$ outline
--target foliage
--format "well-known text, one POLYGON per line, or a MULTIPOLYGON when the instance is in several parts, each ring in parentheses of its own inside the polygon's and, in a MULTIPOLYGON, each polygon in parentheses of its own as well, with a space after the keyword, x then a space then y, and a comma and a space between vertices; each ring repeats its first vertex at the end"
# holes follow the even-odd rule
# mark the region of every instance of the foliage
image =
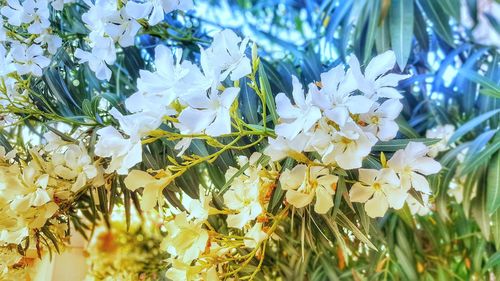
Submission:
MULTIPOLYGON (((473 27, 465 27, 458 0, 286 1, 227 1, 234 16, 248 15, 248 19, 238 28, 243 35, 248 31, 257 43, 248 54, 252 62, 252 73, 231 85, 242 88, 232 111, 234 133, 219 137, 197 135, 182 158, 173 147, 186 135, 163 125, 143 139, 142 163, 133 168, 149 172, 159 180, 168 170, 173 173, 162 193, 168 206, 184 209, 183 197, 203 198, 205 189, 213 193, 212 204, 220 213, 210 217, 208 225, 227 235, 226 217, 232 213, 224 205, 224 195, 234 178, 224 177, 229 167, 238 167, 237 155, 249 156, 267 147, 267 139, 276 137, 275 126, 281 122, 276 111, 275 98, 278 93, 292 94, 291 74, 297 76, 304 85, 322 80, 320 74, 336 66, 348 63, 353 53, 364 66, 379 54, 394 49, 399 72, 412 74, 410 78, 401 82, 397 88, 404 94, 402 115, 397 120, 400 130, 396 139, 377 143, 364 160, 363 168, 381 169, 397 150, 405 148, 410 140, 423 142, 432 147, 437 141, 426 136, 426 131, 440 125, 451 124, 457 129, 445 142, 446 149, 438 152, 437 157, 443 169, 431 179, 433 209, 429 214, 414 216, 408 205, 375 220, 368 216, 362 203, 352 203, 348 193, 358 178, 358 171, 336 167, 331 170, 338 177, 332 210, 327 215, 314 212, 312 208, 292 208, 283 201, 285 193, 276 177, 266 212, 278 241, 254 250, 239 249, 236 256, 250 258, 237 260, 223 269, 236 277, 261 279, 279 277, 285 280, 440 280, 444 279, 481 280, 500 275, 499 252, 500 246, 500 136, 498 132, 500 85, 500 54, 497 47, 480 44, 473 33, 482 19, 476 1, 466 1, 473 20, 473 27), (453 194, 458 187, 462 198, 458 201, 453 194)), ((84 139, 89 155, 100 164, 107 161, 95 154, 98 130, 110 125, 120 127, 110 108, 126 113, 125 100, 136 92, 141 69, 155 71, 154 48, 160 44, 183 50, 182 59, 200 62, 200 47, 207 49, 213 38, 204 26, 213 25, 213 19, 195 12, 172 11, 158 26, 141 21, 140 37, 133 46, 118 48, 116 61, 109 66, 112 74, 108 81, 98 80, 87 63, 82 63, 74 56, 76 49, 89 47, 88 29, 80 16, 89 8, 82 0, 64 5, 64 10, 51 19, 51 28, 64 40, 41 77, 31 76, 26 80, 27 100, 1 107, 2 115, 16 115, 16 122, 4 128, 0 142, 10 152, 13 143, 26 162, 30 161, 28 147, 39 143, 42 133, 51 132, 72 144, 84 139), (61 127, 62 123, 71 125, 69 129, 61 127), (22 135, 30 131, 30 139, 22 135)), ((131 190, 126 185, 126 177, 113 172, 105 175, 102 184, 88 184, 72 198, 67 210, 68 221, 73 229, 90 239, 99 223, 114 229, 111 217, 116 206, 123 207, 128 228, 134 208, 141 214, 141 189, 131 190)), ((281 173, 305 160, 291 157, 266 170, 270 174, 275 171, 281 173)), ((43 231, 48 250, 58 250, 59 244, 43 231)), ((490 14, 487 19, 499 33, 497 20, 490 14)), ((215 9, 225 9, 219 2, 206 4, 215 9)), ((238 177, 252 165, 240 166, 238 177)), ((259 164, 266 166, 268 159, 261 158, 259 164)), ((416 191, 412 196, 423 201, 416 191)), ((307 154, 313 161, 318 155, 307 154)))

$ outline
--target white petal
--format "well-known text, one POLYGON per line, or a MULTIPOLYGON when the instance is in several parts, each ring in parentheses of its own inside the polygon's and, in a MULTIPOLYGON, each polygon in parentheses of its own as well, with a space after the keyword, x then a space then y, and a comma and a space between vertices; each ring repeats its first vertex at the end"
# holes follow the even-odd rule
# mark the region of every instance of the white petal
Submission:
POLYGON ((307 194, 293 190, 288 190, 286 194, 286 200, 292 205, 297 208, 301 208, 306 206, 311 203, 314 197, 314 193, 307 194))
POLYGON ((441 169, 441 164, 433 159, 429 157, 422 157, 417 159, 413 162, 412 167, 414 170, 425 175, 428 175, 438 173, 441 169))
POLYGON ((368 215, 369 216, 373 218, 380 217, 384 216, 384 215, 388 209, 389 206, 386 197, 381 193, 383 192, 376 192, 373 197, 372 199, 368 200, 365 204, 365 209, 368 215))
POLYGON ((129 190, 134 191, 139 188, 155 182, 156 180, 155 178, 148 173, 140 170, 132 170, 127 176, 124 180, 125 185, 129 190))
POLYGON ((349 194, 351 202, 356 202, 365 203, 373 194, 375 190, 374 189, 370 187, 364 186, 360 183, 355 183, 350 190, 349 194))
POLYGON ((426 194, 430 194, 431 192, 429 184, 427 180, 424 176, 421 175, 416 173, 412 173, 411 176, 412 187, 417 191, 419 191, 426 194))
POLYGON ((317 188, 316 193, 316 201, 314 207, 314 211, 319 214, 324 214, 330 210, 333 206, 333 198, 331 193, 323 187, 322 188, 321 186, 317 188))
POLYGON ((381 75, 387 72, 393 68, 396 62, 396 58, 394 52, 391 50, 389 50, 373 58, 369 63, 365 70, 365 76, 368 80, 373 81, 381 75))

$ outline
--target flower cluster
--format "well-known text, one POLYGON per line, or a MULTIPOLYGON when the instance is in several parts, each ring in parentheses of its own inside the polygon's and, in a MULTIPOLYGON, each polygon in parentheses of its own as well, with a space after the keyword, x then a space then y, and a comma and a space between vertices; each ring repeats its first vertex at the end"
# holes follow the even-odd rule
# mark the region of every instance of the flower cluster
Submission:
POLYGON ((0 146, 0 213, 2 218, 0 222, 0 247, 5 247, 19 245, 18 247, 30 247, 41 253, 42 249, 54 247, 48 243, 40 244, 42 240, 54 243, 64 242, 68 229, 68 215, 73 201, 84 187, 90 185, 100 186, 104 184, 102 169, 98 164, 93 162, 82 143, 78 145, 64 141, 56 134, 50 132, 45 135, 49 142, 42 148, 34 148, 28 151, 27 160, 22 160, 22 155, 16 155, 15 150, 8 153, 0 146), (42 235, 49 236, 41 239, 42 235))
MULTIPOLYGON (((1 105, 7 107, 14 105, 12 97, 23 91, 31 91, 32 76, 36 83, 66 83, 65 79, 76 77, 70 69, 64 79, 40 78, 55 52, 63 45, 65 55, 88 65, 99 86, 94 88, 87 79, 74 80, 72 85, 80 91, 109 91, 105 94, 91 93, 77 111, 83 112, 83 116, 62 116, 50 107, 43 112, 46 100, 30 92, 32 111, 16 111, 21 120, 34 123, 54 119, 73 125, 71 133, 61 133, 49 124, 43 124, 50 131, 44 135, 45 143, 16 153, 0 148, 0 254, 16 247, 21 254, 34 247, 38 253, 64 242, 69 232, 68 225, 86 236, 86 224, 103 221, 109 226, 124 230, 112 221, 113 206, 122 203, 129 223, 131 204, 146 216, 157 209, 160 217, 154 226, 154 246, 143 241, 122 239, 146 249, 154 247, 155 269, 162 266, 168 279, 179 280, 254 279, 264 263, 267 249, 279 249, 286 220, 292 231, 300 227, 302 247, 310 223, 325 222, 331 231, 323 237, 341 239, 336 217, 341 217, 348 233, 362 235, 343 213, 348 206, 373 218, 384 216, 389 208, 399 209, 407 204, 413 213, 424 214, 430 210, 431 188, 426 176, 437 173, 442 166, 431 158, 444 151, 453 128, 444 127, 429 131, 426 137, 443 139, 430 148, 421 142, 396 138, 399 130, 397 120, 403 108, 397 83, 410 76, 391 73, 397 60, 393 51, 387 51, 373 58, 363 69, 355 55, 351 55, 347 65, 340 64, 323 73, 305 88, 297 76, 285 77, 292 82, 291 93, 274 93, 266 73, 267 63, 262 63, 255 42, 249 52, 250 41, 229 30, 218 31, 210 44, 193 45, 188 55, 159 35, 152 50, 141 53, 147 62, 124 93, 120 92, 122 80, 116 79, 116 88, 103 80, 111 80, 119 52, 135 48, 137 35, 168 28, 162 25, 166 13, 192 7, 191 0, 82 0, 9 0, 0 12, 6 22, 0 30, 0 91, 7 94, 1 105), (79 45, 64 42, 51 30, 51 22, 58 19, 69 5, 83 11, 79 45), (247 118, 243 106, 256 116, 247 118), (299 227, 293 222, 296 218, 302 222, 299 227)), ((129 248, 116 239, 127 236, 112 229, 97 233, 97 241, 91 250, 116 254, 119 248, 129 248)), ((108 278, 107 267, 127 266, 127 256, 114 259, 102 254, 103 264, 91 261, 97 278, 108 278)), ((8 262, 0 264, 4 271, 20 261, 17 256, 8 254, 8 262)), ((130 268, 131 272, 150 271, 145 264, 130 268)), ((135 238, 150 235, 140 230, 135 238)), ((61 93, 49 87, 54 96, 61 93)), ((68 93, 71 103, 79 106, 68 93)))
MULTIPOLYGON (((387 51, 373 59, 367 66, 363 75, 356 57, 352 57, 347 71, 340 65, 321 75, 321 82, 310 84, 306 94, 297 78, 293 77, 293 104, 285 93, 281 93, 276 96, 276 106, 281 122, 275 128, 277 139, 269 139, 269 145, 265 152, 276 162, 288 156, 304 163, 282 173, 280 180, 282 188, 287 191, 286 198, 289 203, 298 208, 307 207, 316 197, 314 211, 323 214, 329 211, 333 205, 332 195, 335 191, 338 177, 330 173, 329 164, 346 170, 361 168, 363 159, 369 154, 377 141, 388 141, 395 138, 399 129, 395 120, 399 115, 403 107, 399 99, 403 98, 395 88, 400 80, 407 78, 407 75, 387 73, 397 63, 393 51, 387 51), (312 161, 303 153, 317 153, 320 158, 312 161)), ((383 216, 389 206, 398 209, 402 207, 411 187, 425 194, 430 194, 429 184, 419 173, 426 175, 437 173, 441 169, 437 162, 424 156, 427 152, 425 144, 411 143, 403 150, 397 151, 388 163, 390 169, 375 170, 369 169, 359 169, 360 182, 355 184, 350 192, 352 202, 366 202, 365 208, 371 217, 383 216), (419 161, 425 162, 422 167, 419 161)))
POLYGON ((110 125, 97 131, 100 137, 96 147, 96 155, 112 158, 106 172, 116 171, 120 174, 127 174, 128 170, 138 163, 142 161, 141 139, 147 136, 161 125, 165 119, 173 122, 173 126, 179 130, 181 134, 186 136, 175 145, 181 154, 188 148, 191 142, 189 135, 206 135, 215 137, 231 133, 231 107, 239 92, 239 87, 225 87, 220 83, 227 78, 232 81, 237 81, 251 72, 250 60, 245 54, 248 40, 243 40, 230 30, 224 30, 214 36, 213 44, 208 48, 201 50, 201 69, 191 62, 181 60, 181 52, 175 57, 172 49, 162 45, 155 47, 155 71, 141 70, 137 85, 138 91, 125 100, 126 109, 132 114, 124 115, 114 108, 110 112, 119 123, 123 134, 110 125))
POLYGON ((116 60, 116 44, 123 48, 135 45, 135 38, 141 28, 141 20, 143 24, 155 25, 164 19, 164 14, 176 10, 186 10, 192 8, 192 0, 149 0, 145 1, 127 0, 112 1, 104 0, 98 0, 94 2, 87 0, 86 3, 89 7, 88 11, 82 15, 83 22, 90 31, 88 38, 90 50, 86 51, 80 49, 76 49, 75 56, 80 59, 80 63, 87 63, 98 79, 105 80, 109 80, 112 73, 108 66, 114 64, 116 60))

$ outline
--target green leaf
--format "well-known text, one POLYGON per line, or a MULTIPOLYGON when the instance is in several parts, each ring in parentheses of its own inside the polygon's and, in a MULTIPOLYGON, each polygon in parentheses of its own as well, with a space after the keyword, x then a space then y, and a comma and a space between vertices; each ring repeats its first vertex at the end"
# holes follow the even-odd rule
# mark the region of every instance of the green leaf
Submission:
POLYGON ((492 218, 492 230, 491 228, 492 236, 495 244, 495 248, 500 249, 500 208, 499 208, 493 213, 492 218))
POLYGON ((372 151, 384 151, 393 152, 406 147, 409 142, 420 142, 425 144, 426 145, 431 145, 436 143, 440 141, 440 139, 438 139, 414 138, 416 139, 396 139, 388 141, 378 141, 372 149, 372 151))
POLYGON ((412 45, 414 19, 413 0, 392 0, 389 21, 391 45, 395 53, 397 62, 401 70, 404 70, 409 57, 412 45))
POLYGON ((266 73, 262 64, 261 65, 260 63, 258 73, 259 71, 259 80, 262 94, 265 96, 266 106, 269 111, 272 120, 274 124, 278 124, 278 115, 276 111, 275 101, 274 100, 274 96, 272 93, 268 78, 266 73))
POLYGON ((371 15, 368 19, 368 25, 365 34, 364 48, 363 59, 365 63, 371 58, 372 48, 373 50, 373 45, 375 41, 377 24, 379 20, 380 8, 380 3, 377 1, 373 1, 369 4, 371 4, 370 9, 370 15, 371 15))
POLYGON ((408 138, 419 138, 420 136, 408 123, 402 116, 400 116, 396 119, 397 125, 398 123, 400 133, 407 137, 408 138))
POLYGON ((400 247, 396 246, 395 249, 395 254, 397 258, 398 264, 406 275, 408 279, 406 280, 418 280, 418 278, 413 265, 410 261, 409 255, 413 255, 413 252, 407 253, 403 252, 400 247))
POLYGON ((500 206, 500 153, 497 152, 490 163, 488 170, 487 185, 487 211, 491 214, 495 212, 500 206))
POLYGON ((450 15, 453 17, 458 21, 460 20, 460 11, 461 5, 460 0, 440 0, 439 2, 441 5, 444 11, 445 11, 450 15))
POLYGON ((496 98, 500 98, 500 91, 496 91, 491 89, 482 89, 478 92, 481 94, 492 97, 496 98))
POLYGON ((479 227, 484 238, 489 241, 490 235, 490 218, 486 210, 486 191, 482 188, 478 188, 476 197, 472 203, 472 215, 479 227))
POLYGON ((493 254, 488 260, 483 268, 483 272, 485 272, 490 269, 494 268, 495 266, 500 265, 500 252, 496 252, 498 253, 493 254))
POLYGON ((455 46, 453 37, 453 33, 451 27, 449 23, 449 18, 450 18, 440 6, 439 1, 433 0, 419 0, 418 2, 428 19, 432 22, 433 26, 433 31, 435 31, 439 37, 445 41, 449 46, 453 47, 455 46))
POLYGON ((497 97, 500 95, 500 86, 489 78, 482 76, 475 70, 468 68, 461 68, 460 71, 460 75, 469 80, 473 82, 475 82, 479 84, 486 89, 487 89, 494 92, 494 96, 497 97))
POLYGON ((390 49, 390 39, 389 24, 387 20, 384 20, 382 24, 377 28, 375 40, 376 49, 378 53, 382 53, 390 49))
POLYGON ((493 110, 485 113, 474 118, 459 127, 451 137, 448 143, 452 143, 459 139, 464 135, 468 133, 473 129, 479 125, 493 116, 494 116, 500 112, 500 109, 496 109, 498 110, 493 110))
POLYGON ((485 164, 486 161, 490 159, 490 158, 494 153, 500 149, 500 142, 493 142, 493 143, 487 146, 476 156, 463 163, 464 168, 462 169, 461 174, 462 176, 467 174, 473 170, 474 169, 484 164, 485 164))

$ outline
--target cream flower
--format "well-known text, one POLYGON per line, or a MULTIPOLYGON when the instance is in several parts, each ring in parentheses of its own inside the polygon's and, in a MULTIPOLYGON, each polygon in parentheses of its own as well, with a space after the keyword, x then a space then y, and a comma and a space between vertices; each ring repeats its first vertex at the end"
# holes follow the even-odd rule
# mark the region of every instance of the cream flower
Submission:
POLYGON ((301 132, 307 132, 321 117, 321 112, 319 108, 312 105, 312 95, 308 94, 305 98, 301 83, 295 76, 292 76, 293 89, 292 94, 295 104, 296 105, 292 105, 288 97, 283 93, 279 93, 276 97, 276 105, 277 113, 279 114, 281 123, 276 126, 275 131, 278 136, 282 136, 288 139, 293 139, 301 132))
POLYGON ((388 167, 395 170, 398 174, 401 180, 402 187, 406 190, 408 190, 412 187, 417 191, 428 194, 432 193, 431 192, 428 182, 424 175, 434 174, 440 171, 441 167, 440 163, 429 157, 425 156, 428 152, 428 148, 423 143, 415 142, 409 142, 406 148, 396 151, 387 163, 388 167))
POLYGON ((150 210, 154 208, 157 204, 161 207, 164 203, 162 192, 165 187, 171 182, 171 173, 167 172, 159 178, 155 178, 148 173, 140 170, 132 170, 124 180, 125 185, 129 190, 134 191, 139 188, 144 187, 142 195, 141 207, 145 210, 150 210))
POLYGON ((188 215, 184 212, 175 216, 175 219, 166 223, 167 236, 165 238, 162 243, 162 247, 166 249, 168 253, 185 263, 189 263, 198 258, 200 254, 204 252, 209 238, 208 233, 202 226, 203 225, 201 221, 191 221, 187 219, 188 215))
POLYGON ((86 184, 89 179, 92 179, 97 176, 97 168, 93 164, 91 159, 83 145, 78 145, 72 144, 67 146, 67 150, 62 154, 54 154, 52 158, 52 162, 54 166, 54 170, 55 174, 62 178, 69 180, 74 180, 71 191, 76 192, 86 184))
POLYGON ((373 58, 368 64, 365 70, 364 75, 361 73, 359 61, 355 56, 351 56, 349 63, 351 71, 357 82, 358 88, 361 91, 368 97, 373 99, 384 98, 394 98, 399 99, 403 97, 395 88, 401 80, 407 79, 410 75, 403 75, 390 73, 386 74, 389 71, 393 69, 396 63, 396 58, 393 51, 389 50, 373 58))
POLYGON ((426 138, 437 138, 441 140, 434 144, 429 147, 429 151, 427 154, 431 157, 436 157, 439 153, 447 150, 454 145, 448 145, 449 140, 455 131, 455 127, 449 123, 444 125, 440 125, 426 131, 426 138))
POLYGON ((268 138, 269 145, 265 149, 263 153, 271 158, 272 161, 279 161, 287 157, 291 157, 295 159, 301 158, 303 157, 302 153, 307 146, 311 136, 301 133, 295 137, 291 140, 283 138, 278 136, 276 139, 268 138))
POLYGON ((389 169, 373 170, 375 169, 359 169, 359 181, 353 185, 349 193, 351 202, 356 202, 365 203, 365 209, 368 215, 373 218, 378 217, 382 217, 386 212, 389 207, 397 209, 402 208, 408 195, 407 191, 400 187, 400 182, 396 174, 393 170, 389 169))
MULTIPOLYGON (((233 179, 233 181, 230 187, 223 196, 224 202, 227 207, 232 210, 238 211, 238 213, 228 215, 227 220, 228 227, 242 228, 249 222, 262 213, 262 207, 259 201, 260 185, 260 178, 258 172, 252 168, 241 175, 233 179)), ((226 173, 226 180, 231 179, 239 169, 231 167, 226 173)), ((254 162, 256 157, 251 157, 254 162)), ((250 165, 254 165, 251 161, 250 165)))
POLYGON ((374 102, 362 95, 353 95, 352 92, 357 89, 356 82, 349 71, 346 76, 342 65, 340 65, 321 75, 321 81, 322 89, 312 94, 314 104, 318 106, 324 111, 324 115, 339 125, 343 127, 350 118, 350 114, 367 113, 374 102))
POLYGON ((260 243, 268 237, 267 233, 263 231, 262 230, 262 224, 260 223, 256 223, 245 235, 245 239, 244 241, 245 247, 253 249, 257 247, 260 243))
POLYGON ((248 39, 243 40, 239 37, 231 30, 225 29, 214 35, 212 45, 206 50, 201 49, 201 64, 205 75, 213 80, 213 86, 215 86, 221 81, 225 80, 228 75, 230 79, 234 81, 239 79, 251 73, 251 68, 250 59, 245 55, 248 39))
POLYGON ((204 95, 186 100, 189 106, 181 112, 178 119, 180 123, 177 125, 183 133, 200 133, 204 131, 207 135, 214 136, 219 136, 225 134, 229 134, 231 131, 231 123, 230 108, 239 93, 240 88, 230 87, 232 88, 227 88, 220 94, 215 93, 208 96, 204 95))
POLYGON ((398 125, 394 120, 398 117, 401 112, 403 108, 402 104, 399 100, 395 99, 389 99, 381 104, 375 103, 372 107, 369 112, 360 115, 360 120, 368 125, 362 129, 371 132, 376 135, 379 139, 383 141, 387 141, 392 139, 396 136, 399 129, 398 125))
POLYGON ((281 188, 286 191, 286 200, 296 208, 301 208, 308 205, 316 198, 314 209, 317 213, 323 214, 329 211, 333 205, 333 198, 332 196, 335 192, 338 177, 331 174, 327 168, 317 166, 309 167, 301 164, 296 166, 291 170, 285 170, 280 177, 281 188))
POLYGON ((362 131, 359 126, 352 122, 349 122, 338 131, 334 132, 332 137, 332 141, 334 144, 333 149, 327 154, 322 156, 325 163, 337 163, 340 168, 347 169, 353 169, 361 167, 363 159, 370 153, 372 148, 376 141, 375 136, 371 133, 362 131))

